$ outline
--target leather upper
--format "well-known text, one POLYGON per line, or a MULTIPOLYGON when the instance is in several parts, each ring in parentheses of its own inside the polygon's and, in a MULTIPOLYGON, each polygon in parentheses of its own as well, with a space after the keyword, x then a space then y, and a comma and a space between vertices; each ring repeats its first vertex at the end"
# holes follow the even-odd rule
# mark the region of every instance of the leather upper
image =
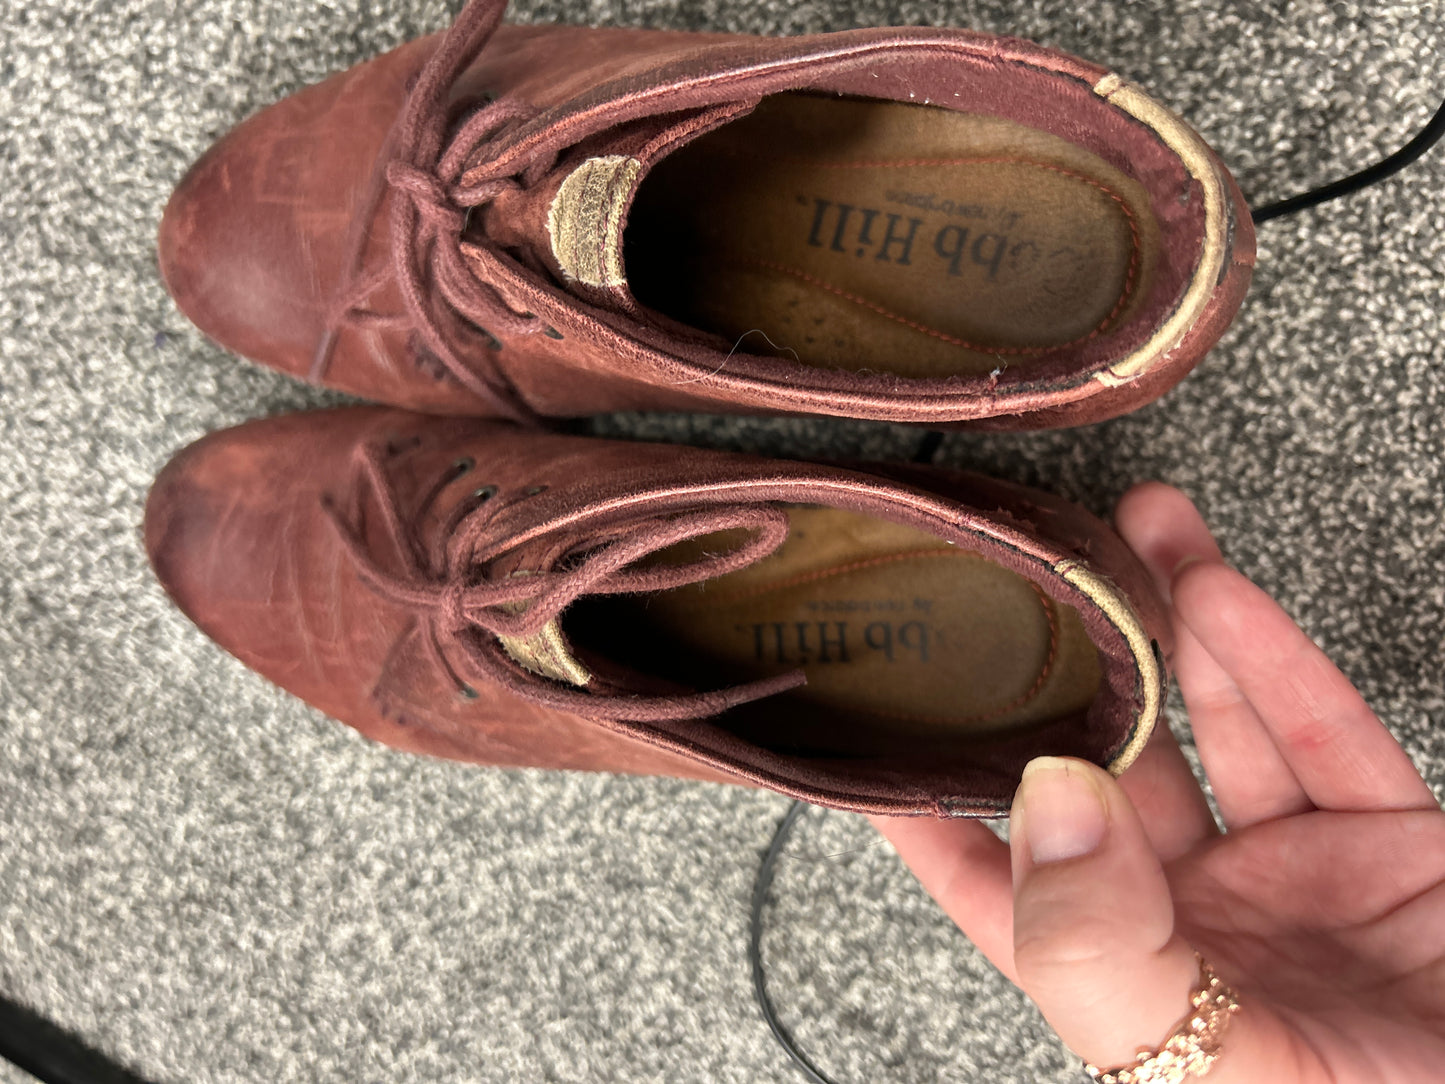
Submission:
MULTIPOLYGON (((1025 42, 958 30, 866 30, 788 39, 555 26, 501 26, 472 59, 451 57, 470 42, 442 34, 416 41, 300 92, 247 120, 199 160, 174 193, 162 225, 160 251, 165 280, 183 310, 214 339, 244 356, 367 398, 433 412, 566 416, 624 408, 829 414, 943 425, 966 423, 1010 428, 1084 423, 1133 409, 1178 381, 1223 330, 1243 296, 1253 259, 1253 236, 1244 200, 1218 160, 1181 122, 1102 69, 1025 42), (743 352, 638 307, 622 282, 577 275, 571 252, 590 268, 606 255, 587 251, 621 229, 582 221, 580 243, 558 243, 559 199, 589 162, 635 162, 610 180, 623 188, 592 202, 624 218, 630 193, 653 163, 698 135, 751 109, 765 95, 797 89, 931 102, 1009 118, 1074 140, 1150 189, 1164 234, 1161 284, 1133 324, 1028 371, 974 378, 914 379, 809 366, 743 352), (417 234, 396 226, 396 200, 439 238, 414 254, 419 267, 449 244, 458 256, 423 285, 444 350, 408 320, 407 289, 386 271, 417 234), (414 96, 448 62, 460 72, 445 86, 445 133, 417 152, 414 96), (466 146, 448 142, 491 102, 509 103, 505 121, 466 146), (476 379, 438 362, 439 350, 480 374, 476 379), (438 300, 468 291, 484 299, 471 307, 438 300), (481 384, 504 388, 501 407, 481 384), (358 302, 356 283, 373 283, 358 302)), ((465 11, 458 29, 484 40, 501 8, 491 2, 465 11)))
POLYGON ((481 763, 657 773, 754 783, 832 806, 891 813, 996 813, 1006 808, 1023 762, 1039 742, 1122 769, 1137 753, 1160 711, 1169 639, 1162 606, 1141 566, 1112 532, 1075 505, 1019 487, 934 468, 894 467, 857 470, 692 449, 558 436, 480 420, 430 418, 393 410, 357 408, 265 419, 212 435, 180 453, 157 478, 146 510, 145 541, 158 576, 179 606, 221 645, 272 681, 373 738, 404 749, 481 763), (830 761, 782 755, 743 741, 704 717, 648 717, 631 710, 638 699, 679 690, 577 688, 560 681, 526 652, 512 650, 496 683, 465 673, 464 645, 494 650, 494 636, 446 614, 453 598, 435 572, 451 560, 465 583, 507 583, 514 573, 564 568, 571 556, 611 543, 625 527, 703 513, 775 507, 779 504, 820 504, 887 518, 974 550, 1036 583, 1049 597, 1077 609, 1101 656, 1104 686, 1086 720, 983 755, 995 767, 962 772, 912 763, 830 761), (375 567, 420 586, 405 604, 376 590, 344 543, 337 522, 348 524, 375 567))

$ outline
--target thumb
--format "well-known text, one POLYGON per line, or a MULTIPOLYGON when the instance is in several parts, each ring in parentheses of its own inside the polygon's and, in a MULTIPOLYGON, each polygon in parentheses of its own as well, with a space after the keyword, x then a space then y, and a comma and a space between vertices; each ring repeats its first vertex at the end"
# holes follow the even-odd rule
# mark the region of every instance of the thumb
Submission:
POLYGON ((1158 1048, 1188 1011, 1200 970, 1193 949, 1175 933, 1173 901, 1162 867, 1127 796, 1108 773, 1081 760, 1040 757, 1027 766, 1010 815, 1010 835, 1014 888, 1014 958, 1019 983, 1065 1043, 1083 1059, 1105 1068, 1131 1063, 1141 1048, 1158 1048))

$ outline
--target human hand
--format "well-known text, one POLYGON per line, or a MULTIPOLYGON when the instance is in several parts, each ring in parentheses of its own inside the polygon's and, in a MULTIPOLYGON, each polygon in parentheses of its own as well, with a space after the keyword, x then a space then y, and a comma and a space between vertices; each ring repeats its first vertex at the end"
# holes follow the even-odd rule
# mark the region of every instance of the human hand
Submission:
POLYGON ((1013 804, 1009 845, 976 822, 874 817, 875 824, 964 933, 1034 1000, 1068 1047, 1103 1068, 1129 1064, 1141 1048, 1157 1049, 1188 1009, 1188 996, 1198 979, 1196 949, 1239 994, 1241 1009, 1232 1019, 1209 1084, 1416 1084, 1445 1078, 1445 815, 1404 752, 1347 680, 1266 594, 1227 566, 1195 507, 1177 490, 1153 482, 1131 490, 1116 509, 1117 527, 1170 599, 1176 639, 1173 667, 1226 829, 1221 834, 1191 771, 1167 727, 1158 727, 1138 762, 1118 779, 1082 761, 1047 758, 1030 766, 1013 804))

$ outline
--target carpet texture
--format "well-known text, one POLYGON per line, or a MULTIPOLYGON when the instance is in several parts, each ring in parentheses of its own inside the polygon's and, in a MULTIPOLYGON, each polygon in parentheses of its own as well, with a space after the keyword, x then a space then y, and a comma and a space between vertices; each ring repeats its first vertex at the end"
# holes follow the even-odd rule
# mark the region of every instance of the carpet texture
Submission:
MULTIPOLYGON (((216 426, 336 400, 225 355, 188 326, 167 300, 154 268, 153 238, 166 195, 190 162, 234 122, 286 93, 448 21, 449 7, 434 0, 9 2, 0 9, 0 237, 0 510, 0 993, 39 1011, 155 1082, 799 1081, 755 1013, 744 955, 747 902, 759 855, 787 803, 775 796, 695 783, 475 769, 388 753, 276 691, 214 647, 168 604, 147 570, 137 531, 149 479, 174 451, 216 426)), ((939 459, 1042 485, 1105 512, 1132 481, 1162 477, 1195 496, 1236 564, 1278 597, 1358 683, 1439 791, 1445 780, 1445 525, 1445 357, 1441 315, 1445 276, 1445 153, 1367 194, 1261 228, 1259 272, 1239 320, 1195 375, 1157 406, 1089 430, 1032 436, 949 436, 939 459)), ((781 33, 892 23, 970 26, 1027 36, 1106 64, 1149 88, 1203 131, 1256 202, 1284 196, 1363 166, 1399 145, 1426 120, 1445 84, 1445 36, 1435 3, 1201 0, 973 0, 940 4, 862 0, 556 0, 514 4, 512 19, 781 33)), ((1005 1084, 1078 1081, 1080 1072, 1034 1011, 972 950, 859 818, 810 811, 782 861, 766 953, 783 1019, 838 1081, 988 1080, 1005 1084)), ((769 452, 907 458, 920 434, 895 426, 631 416, 599 419, 598 432, 769 452)))

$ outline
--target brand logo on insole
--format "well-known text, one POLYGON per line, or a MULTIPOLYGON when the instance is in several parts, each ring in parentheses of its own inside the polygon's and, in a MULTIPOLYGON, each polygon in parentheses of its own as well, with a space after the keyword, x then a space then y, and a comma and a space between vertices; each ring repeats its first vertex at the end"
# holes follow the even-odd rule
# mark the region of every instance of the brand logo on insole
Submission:
POLYGON ((927 663, 930 659, 930 650, 937 638, 928 624, 921 620, 856 622, 835 620, 825 621, 762 622, 734 625, 735 631, 750 638, 756 662, 797 665, 817 663, 849 663, 871 658, 891 663, 907 661, 927 663))
POLYGON ((1067 245, 1044 246, 1017 233, 1019 213, 938 200, 933 195, 888 190, 886 199, 907 206, 965 218, 981 218, 966 225, 955 223, 932 224, 915 215, 829 200, 818 196, 796 195, 797 203, 809 208, 807 245, 816 248, 874 262, 928 268, 956 278, 970 273, 990 281, 1026 272, 1042 261, 1047 265, 1084 261, 1087 255, 1067 245))

